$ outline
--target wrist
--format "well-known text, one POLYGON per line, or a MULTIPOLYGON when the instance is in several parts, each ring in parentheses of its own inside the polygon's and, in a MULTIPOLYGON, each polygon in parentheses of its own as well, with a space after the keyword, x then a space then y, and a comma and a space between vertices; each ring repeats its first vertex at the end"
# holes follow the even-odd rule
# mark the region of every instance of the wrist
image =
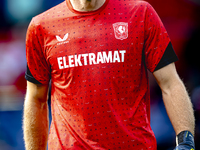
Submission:
POLYGON ((177 146, 181 145, 185 145, 189 146, 194 149, 195 149, 194 142, 194 138, 193 134, 189 131, 185 130, 187 131, 183 131, 179 133, 176 137, 176 144, 177 146))

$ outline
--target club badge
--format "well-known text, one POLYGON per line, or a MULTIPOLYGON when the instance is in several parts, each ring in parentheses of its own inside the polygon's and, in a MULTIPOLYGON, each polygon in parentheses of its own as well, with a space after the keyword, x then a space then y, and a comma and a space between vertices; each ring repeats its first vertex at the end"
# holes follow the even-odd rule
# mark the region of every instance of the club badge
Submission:
POLYGON ((113 25, 115 36, 116 39, 123 40, 128 38, 128 23, 124 22, 116 22, 118 23, 114 23, 113 25))

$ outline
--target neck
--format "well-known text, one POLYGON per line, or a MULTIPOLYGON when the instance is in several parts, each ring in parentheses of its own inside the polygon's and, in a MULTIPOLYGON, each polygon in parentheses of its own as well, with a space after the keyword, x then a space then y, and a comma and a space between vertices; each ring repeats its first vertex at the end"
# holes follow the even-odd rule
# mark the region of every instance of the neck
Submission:
POLYGON ((100 8, 105 2, 105 0, 70 0, 71 3, 73 8, 78 11, 94 11, 100 8))

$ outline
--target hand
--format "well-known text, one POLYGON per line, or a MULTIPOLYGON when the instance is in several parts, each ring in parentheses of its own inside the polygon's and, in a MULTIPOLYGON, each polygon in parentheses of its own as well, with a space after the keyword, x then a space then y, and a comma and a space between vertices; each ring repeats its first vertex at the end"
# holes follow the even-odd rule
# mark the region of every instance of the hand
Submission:
POLYGON ((177 135, 177 143, 178 141, 177 145, 178 144, 175 149, 176 150, 195 150, 194 139, 194 138, 191 132, 187 131, 183 131, 177 135))

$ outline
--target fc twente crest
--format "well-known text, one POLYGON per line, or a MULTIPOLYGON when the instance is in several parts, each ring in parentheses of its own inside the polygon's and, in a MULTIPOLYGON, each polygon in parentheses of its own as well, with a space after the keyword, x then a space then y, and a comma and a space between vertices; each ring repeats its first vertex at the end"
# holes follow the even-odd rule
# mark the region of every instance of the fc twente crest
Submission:
POLYGON ((128 23, 124 22, 116 22, 118 23, 114 23, 113 26, 116 40, 117 39, 123 40, 128 38, 128 23))

